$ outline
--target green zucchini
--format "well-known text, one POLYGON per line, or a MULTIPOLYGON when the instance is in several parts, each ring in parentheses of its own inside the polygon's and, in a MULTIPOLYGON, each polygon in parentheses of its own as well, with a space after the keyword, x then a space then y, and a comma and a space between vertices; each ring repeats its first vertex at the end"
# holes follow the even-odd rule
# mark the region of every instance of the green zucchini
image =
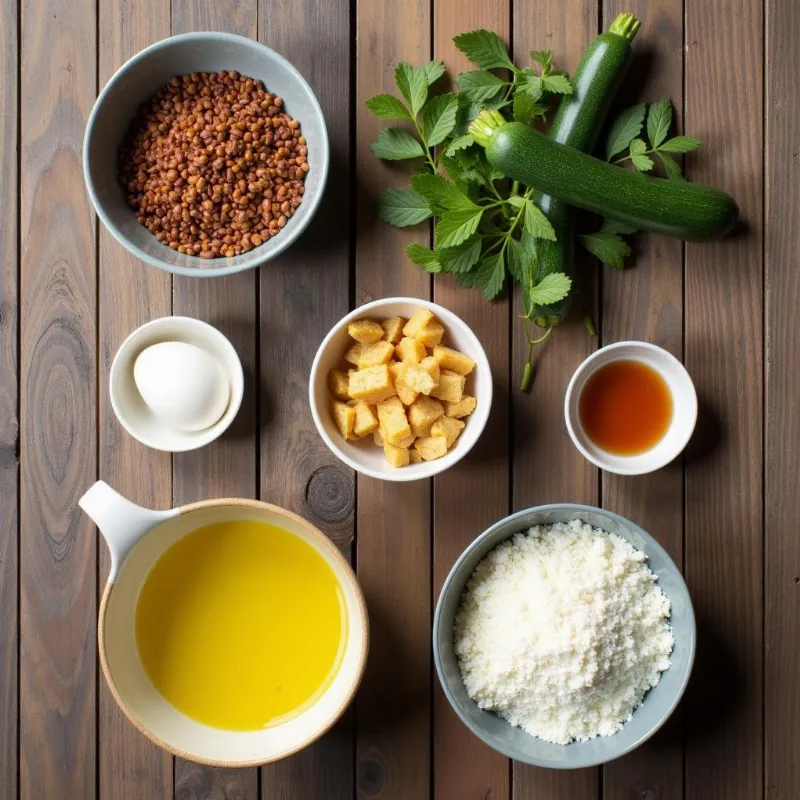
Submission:
MULTIPOLYGON (((586 151, 592 151, 604 122, 613 97, 632 60, 631 44, 641 24, 632 14, 622 13, 614 21, 608 31, 596 37, 587 48, 571 81, 573 93, 562 98, 546 138, 586 151)), ((537 284, 547 275, 560 272, 571 273, 574 249, 573 209, 570 205, 547 194, 538 193, 532 198, 550 220, 556 234, 556 241, 541 240, 536 243, 537 265, 534 279, 537 284)), ((568 297, 556 304, 533 307, 533 321, 540 327, 549 327, 559 323, 567 313, 571 301, 568 297)), ((526 314, 530 310, 526 302, 526 314)))
POLYGON ((508 123, 498 112, 484 110, 471 124, 470 131, 475 141, 485 147, 489 164, 511 179, 532 186, 560 200, 638 229, 659 233, 688 241, 705 241, 721 237, 731 230, 738 217, 738 206, 732 197, 714 188, 687 182, 653 177, 610 164, 566 145, 551 140, 529 127, 519 123, 508 123))

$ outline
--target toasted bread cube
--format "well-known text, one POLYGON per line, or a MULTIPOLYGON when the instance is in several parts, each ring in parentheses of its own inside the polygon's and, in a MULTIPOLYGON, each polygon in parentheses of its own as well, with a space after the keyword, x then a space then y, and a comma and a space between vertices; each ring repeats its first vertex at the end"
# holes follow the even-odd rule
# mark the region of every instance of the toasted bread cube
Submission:
POLYGON ((366 319, 352 321, 348 326, 348 333, 351 338, 360 343, 371 344, 379 341, 383 336, 383 329, 380 324, 372 320, 366 319))
POLYGON ((404 336, 414 338, 434 319, 433 313, 425 307, 417 309, 403 328, 403 332, 404 336))
POLYGON ((447 451, 447 442, 444 436, 433 436, 425 438, 418 438, 414 444, 414 447, 420 455, 424 461, 431 461, 439 458, 445 455, 447 451))
POLYGON ((373 404, 381 402, 393 396, 395 392, 387 364, 383 364, 354 372, 349 376, 348 394, 351 398, 366 401, 373 404))
POLYGON ((378 420, 375 408, 364 400, 359 400, 354 407, 355 412, 354 433, 357 436, 362 437, 378 428, 378 420))
POLYGON ((414 337, 428 348, 432 348, 440 344, 444 334, 444 328, 439 322, 431 321, 414 337))
POLYGON ((344 357, 347 362, 356 366, 364 348, 363 344, 359 342, 354 342, 352 346, 346 351, 344 357))
POLYGON ((408 411, 408 419, 411 426, 411 430, 414 435, 419 436, 427 431, 433 423, 444 414, 444 407, 439 401, 421 394, 410 407, 408 411))
POLYGON ((332 414, 334 421, 342 436, 346 440, 352 440, 354 435, 354 427, 356 415, 355 409, 341 402, 334 400, 332 404, 332 414))
POLYGON ((460 420, 451 417, 443 416, 433 423, 430 432, 431 436, 443 436, 446 440, 448 449, 452 447, 466 424, 460 420))
POLYGON ((397 441, 394 446, 402 448, 410 448, 413 443, 417 437, 412 434, 397 441))
POLYGON ((416 449, 412 448, 409 451, 410 464, 420 463, 423 461, 422 457, 416 449))
POLYGON ((428 354, 424 344, 416 339, 408 337, 404 337, 396 347, 395 351, 397 355, 403 362, 416 363, 420 363, 428 354))
POLYGON ((402 382, 407 387, 420 394, 430 395, 437 385, 427 370, 420 365, 413 363, 408 363, 398 378, 398 382, 402 382))
POLYGON ((406 466, 410 463, 409 447, 397 447, 387 443, 384 446, 384 452, 386 460, 394 467, 398 468, 406 466))
POLYGON ((384 442, 382 433, 379 426, 373 432, 373 439, 375 444, 380 447, 384 447, 384 442))
POLYGON ((432 356, 428 356, 420 362, 420 366, 427 371, 433 380, 434 384, 438 384, 440 377, 440 368, 438 362, 432 356))
POLYGON ((416 438, 426 438, 431 436, 431 428, 434 423, 431 423, 428 425, 420 427, 416 427, 412 426, 412 435, 416 438))
POLYGON ((407 418, 405 409, 399 398, 393 397, 378 404, 377 408, 380 428, 385 443, 397 446, 399 442, 411 435, 411 429, 407 418))
POLYGON ((471 373, 475 366, 475 362, 467 356, 460 352, 444 346, 435 346, 433 352, 433 356, 437 361, 442 370, 449 370, 465 376, 471 373))
POLYGON ((461 401, 464 393, 466 381, 466 377, 457 373, 447 370, 441 370, 440 379, 438 384, 435 389, 431 392, 431 396, 446 402, 457 403, 461 401))
POLYGON ((394 352, 394 346, 388 342, 384 341, 364 346, 358 361, 358 368, 363 369, 382 364, 388 364, 392 359, 394 352))
POLYGON ((337 369, 331 369, 328 375, 328 386, 331 393, 336 399, 344 402, 350 399, 348 392, 349 379, 347 374, 341 370, 337 369))
POLYGON ((405 319, 399 316, 395 316, 380 323, 383 330, 383 339, 395 345, 402 339, 402 329, 406 323, 405 319))
POLYGON ((445 403, 445 413, 447 417, 458 418, 462 418, 468 416, 473 413, 477 404, 476 398, 468 395, 464 395, 461 401, 456 403, 449 402, 445 403))
POLYGON ((405 378, 405 372, 401 371, 395 380, 395 388, 397 395, 405 406, 411 406, 419 395, 419 392, 409 386, 405 378))

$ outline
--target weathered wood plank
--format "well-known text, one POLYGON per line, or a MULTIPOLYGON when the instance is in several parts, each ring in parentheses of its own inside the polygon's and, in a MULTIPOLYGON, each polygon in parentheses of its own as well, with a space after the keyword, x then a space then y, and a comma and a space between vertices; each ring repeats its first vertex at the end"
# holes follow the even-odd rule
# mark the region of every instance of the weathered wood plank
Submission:
POLYGON ((18 356, 18 317, 17 300, 19 276, 17 134, 19 107, 17 93, 19 47, 18 42, 18 3, 5 0, 0 18, 0 83, 4 113, 0 126, 0 168, 4 177, 0 190, 0 532, 0 653, 0 797, 16 798, 19 773, 18 745, 19 741, 18 689, 19 619, 18 573, 19 522, 18 511, 19 489, 19 466, 18 455, 19 433, 18 407, 19 391, 18 356))
MULTIPOLYGON (((682 358, 683 276, 683 248, 680 241, 662 237, 641 235, 636 237, 635 268, 621 273, 609 267, 603 267, 603 343, 634 339, 656 343, 682 358)), ((607 30, 618 13, 626 11, 636 15, 643 22, 634 44, 635 60, 615 106, 622 107, 641 101, 655 101, 666 95, 672 98, 678 119, 682 111, 683 42, 682 0, 664 0, 632 3, 615 0, 603 5, 603 29, 607 30)), ((681 460, 654 474, 629 478, 604 473, 602 480, 602 506, 638 522, 663 544, 679 566, 682 562, 683 522, 683 471, 681 460)), ((662 800, 680 800, 683 796, 684 752, 681 720, 679 712, 668 726, 653 739, 628 756, 607 764, 603 770, 603 800, 624 800, 649 794, 662 800)))
MULTIPOLYGON (((569 378, 580 363, 594 349, 596 342, 586 334, 577 300, 569 318, 552 335, 536 357, 533 386, 530 396, 518 390, 527 349, 519 315, 523 313, 521 296, 515 295, 512 331, 512 383, 511 388, 513 429, 512 496, 514 510, 544 503, 564 501, 596 504, 598 499, 598 472, 573 448, 563 423, 563 398, 569 378)), ((597 3, 593 0, 549 0, 542 2, 515 0, 513 42, 515 54, 521 62, 530 49, 552 49, 556 65, 573 73, 586 46, 598 30, 597 3)), ((594 800, 598 797, 599 770, 562 771, 531 768, 515 762, 513 766, 513 795, 516 800, 594 800)), ((589 264, 590 277, 580 276, 583 290, 593 298, 595 264, 589 264)))
MULTIPOLYGON (((186 315, 202 319, 216 326, 228 337, 240 356, 246 375, 245 396, 239 415, 226 435, 211 445, 190 453, 176 454, 173 459, 173 496, 176 504, 211 497, 253 497, 258 493, 259 479, 257 466, 258 436, 256 417, 258 367, 256 355, 258 330, 257 301, 257 271, 248 272, 224 278, 198 279, 176 276, 173 280, 173 310, 176 315, 186 315)), ((254 800, 258 795, 258 769, 228 770, 207 768, 175 758, 175 796, 180 800, 200 800, 209 797, 221 800, 254 800)), ((172 34, 195 30, 222 30, 257 37, 257 2, 229 0, 208 3, 201 0, 172 0, 172 34)))
MULTIPOLYGON (((431 599, 430 482, 393 484, 360 477, 357 482, 357 569, 370 612, 371 650, 365 677, 356 702, 357 761, 356 770, 357 796, 365 800, 425 800, 430 797, 430 604, 431 599)), ((402 247, 408 240, 428 241, 428 230, 399 231, 379 222, 371 205, 378 192, 391 184, 400 185, 407 181, 407 170, 379 163, 368 148, 384 124, 372 118, 362 103, 378 92, 394 91, 394 67, 403 58, 417 66, 430 56, 430 11, 428 2, 408 0, 395 3, 360 1, 357 20, 356 176, 359 208, 356 259, 356 305, 376 298, 394 296, 430 296, 429 276, 407 262, 402 247)))
POLYGON ((763 4, 757 0, 686 0, 685 127, 705 142, 705 148, 687 162, 687 178, 715 185, 736 196, 745 224, 737 234, 718 243, 686 246, 685 293, 685 360, 702 400, 698 431, 687 453, 685 492, 685 566, 699 624, 699 646, 695 673, 684 708, 686 719, 686 797, 690 800, 759 800, 763 792, 762 611, 762 248, 762 55, 763 4))
MULTIPOLYGON (((492 366, 495 389, 494 409, 480 443, 466 459, 434 480, 434 603, 451 566, 471 540, 509 512, 509 408, 508 404, 509 324, 510 305, 507 299, 488 304, 480 291, 459 288, 451 278, 440 275, 434 282, 434 299, 460 316, 470 325, 484 346, 492 366)), ((506 800, 510 795, 510 771, 508 759, 486 746, 463 725, 451 708, 436 678, 433 697, 434 789, 436 800, 506 800)), ((508 38, 510 17, 509 1, 503 0, 488 4, 473 0, 434 0, 434 56, 444 61, 452 77, 470 66, 451 41, 455 35, 478 28, 489 28, 508 38)))
MULTIPOLYGON (((172 460, 170 455, 143 446, 125 432, 117 420, 108 400, 108 373, 117 348, 130 332, 148 320, 171 314, 171 276, 145 265, 132 256, 101 226, 99 238, 99 264, 100 394, 99 398, 100 476, 126 496, 147 507, 168 508, 172 506, 172 460)), ((130 724, 115 702, 103 679, 98 687, 98 727, 99 797, 117 800, 139 800, 143 797, 168 800, 173 796, 173 758, 154 745, 130 724)), ((155 0, 132 7, 123 0, 99 0, 99 78, 101 88, 126 60, 151 43, 170 35, 169 7, 155 0)), ((103 590, 110 565, 108 550, 101 541, 99 552, 99 593, 103 590)))
POLYGON ((796 444, 800 439, 795 400, 800 394, 800 371, 798 365, 800 338, 796 322, 797 299, 800 295, 800 273, 797 255, 800 251, 800 118, 796 101, 800 90, 800 7, 791 0, 770 0, 766 3, 765 148, 765 308, 766 312, 765 515, 765 783, 767 800, 786 800, 800 796, 800 761, 797 757, 797 744, 800 740, 800 683, 797 676, 800 663, 800 540, 793 505, 800 492, 800 464, 796 444))
MULTIPOLYGON (((349 308, 351 201, 350 170, 350 8, 347 0, 331 0, 324 4, 303 0, 289 4, 276 0, 259 0, 259 40, 288 57, 311 84, 323 108, 331 144, 331 165, 327 195, 311 227, 286 255, 261 270, 260 365, 263 378, 260 411, 263 433, 261 443, 261 498, 296 511, 327 533, 349 557, 353 543, 355 475, 332 455, 316 431, 308 409, 308 379, 312 361, 321 340, 349 308)), ((354 730, 350 713, 323 739, 289 759, 261 770, 262 799, 303 800, 320 797, 332 800, 351 800, 354 796, 354 730)))
POLYGON ((94 100, 96 77, 95 3, 90 0, 54 0, 48 3, 23 4, 21 26, 21 369, 20 604, 20 800, 55 798, 90 800, 96 796, 96 631, 96 533, 91 521, 77 508, 76 499, 96 479, 96 262, 94 218, 82 185, 80 154, 85 122, 94 100))

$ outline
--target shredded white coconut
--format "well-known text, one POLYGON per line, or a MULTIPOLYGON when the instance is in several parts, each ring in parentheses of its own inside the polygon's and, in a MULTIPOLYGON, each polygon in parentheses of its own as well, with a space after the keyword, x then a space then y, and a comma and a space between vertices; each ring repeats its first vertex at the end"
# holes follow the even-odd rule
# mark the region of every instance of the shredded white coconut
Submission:
POLYGON ((478 564, 467 585, 455 622, 455 651, 467 691, 480 707, 497 713, 511 723, 546 741, 559 744, 614 734, 628 721, 648 690, 659 682, 661 673, 669 667, 674 638, 669 624, 670 604, 646 563, 646 556, 621 537, 576 521, 534 527, 497 546, 478 564))

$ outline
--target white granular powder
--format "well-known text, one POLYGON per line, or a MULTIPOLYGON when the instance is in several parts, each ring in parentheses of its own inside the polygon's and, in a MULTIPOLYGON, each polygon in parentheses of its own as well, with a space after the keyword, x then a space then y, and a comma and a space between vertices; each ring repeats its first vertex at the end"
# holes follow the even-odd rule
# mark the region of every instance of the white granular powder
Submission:
POLYGON ((455 651, 467 691, 482 709, 494 711, 514 725, 546 741, 559 744, 611 735, 620 729, 669 665, 674 639, 669 623, 670 605, 645 562, 646 556, 621 537, 576 521, 535 527, 497 546, 478 565, 468 583, 455 622, 455 651))

